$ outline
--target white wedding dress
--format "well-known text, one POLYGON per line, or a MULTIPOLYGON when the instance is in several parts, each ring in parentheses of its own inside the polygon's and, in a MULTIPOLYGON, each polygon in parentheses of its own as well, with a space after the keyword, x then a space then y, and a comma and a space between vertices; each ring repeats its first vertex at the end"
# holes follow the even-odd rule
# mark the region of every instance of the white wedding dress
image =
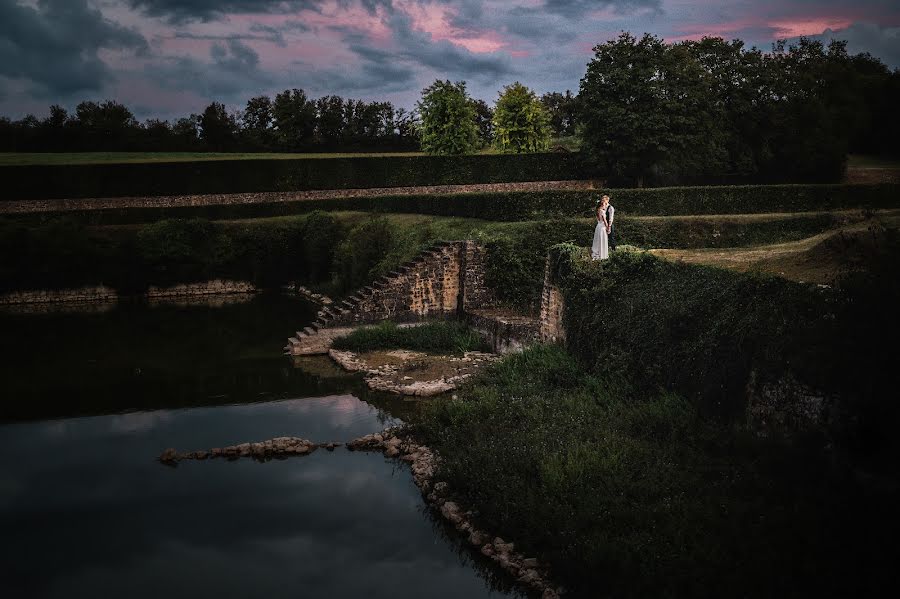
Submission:
POLYGON ((609 258, 609 252, 608 235, 605 226, 601 221, 598 220, 595 228, 591 250, 592 259, 597 260, 604 260, 609 258))

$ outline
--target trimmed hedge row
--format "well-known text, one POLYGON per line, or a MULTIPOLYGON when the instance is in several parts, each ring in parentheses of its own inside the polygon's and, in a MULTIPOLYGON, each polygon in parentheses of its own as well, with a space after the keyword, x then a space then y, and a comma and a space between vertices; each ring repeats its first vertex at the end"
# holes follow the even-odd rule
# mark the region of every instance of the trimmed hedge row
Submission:
POLYGON ((182 162, 0 166, 0 178, 3 182, 0 201, 72 198, 183 195, 416 186, 558 180, 571 180, 585 177, 579 155, 572 152, 512 155, 343 157, 337 158, 227 160, 182 162))
MULTIPOLYGON (((226 219, 241 219, 301 214, 313 211, 356 211, 421 214, 475 218, 499 221, 537 220, 554 217, 591 217, 599 194, 608 193, 622 216, 730 214, 819 211, 858 208, 880 209, 900 207, 900 185, 809 184, 799 185, 689 187, 646 189, 612 189, 588 191, 569 191, 507 192, 360 197, 284 202, 165 208, 127 208, 65 212, 66 216, 90 224, 118 224, 151 222, 165 218, 201 217, 213 220, 226 219)), ((52 213, 27 215, 9 215, 17 220, 42 221, 52 213)))

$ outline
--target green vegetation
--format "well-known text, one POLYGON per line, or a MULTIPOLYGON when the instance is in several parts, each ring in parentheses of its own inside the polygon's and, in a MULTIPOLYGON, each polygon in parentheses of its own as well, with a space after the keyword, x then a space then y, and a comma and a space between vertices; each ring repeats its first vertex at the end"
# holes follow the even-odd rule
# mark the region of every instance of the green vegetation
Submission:
POLYGON ((900 97, 900 77, 871 55, 848 55, 846 42, 834 40, 828 44, 804 38, 789 46, 782 42, 770 52, 745 48, 743 41, 716 38, 670 43, 648 33, 639 38, 624 32, 616 39, 597 45, 580 85, 578 121, 583 153, 612 181, 659 185, 704 180, 720 175, 741 178, 745 181, 841 181, 848 151, 894 152, 898 130, 887 99, 900 97))
MULTIPOLYGON (((517 550, 549 561, 557 578, 577 597, 844 595, 881 589, 892 574, 889 550, 898 529, 893 514, 898 488, 885 480, 886 491, 870 480, 857 476, 817 445, 754 436, 739 421, 724 424, 708 417, 690 400, 665 390, 632 397, 626 382, 590 374, 579 362, 557 347, 538 346, 507 358, 458 391, 459 400, 436 403, 416 425, 420 436, 441 454, 437 477, 447 482, 465 505, 477 506, 477 524, 516 542, 517 550)), ((628 357, 607 357, 620 366, 628 357)))
POLYGON ((437 354, 455 353, 460 354, 471 351, 490 351, 490 347, 481 336, 464 324, 454 321, 438 321, 415 326, 405 327, 399 326, 392 322, 386 322, 373 326, 364 327, 354 330, 350 335, 335 340, 333 347, 339 350, 346 350, 360 353, 378 350, 401 349, 437 354))
POLYGON ((899 294, 896 234, 867 271, 826 290, 774 278, 671 263, 641 254, 618 252, 605 264, 586 261, 580 247, 556 246, 550 259, 566 301, 565 323, 569 353, 557 347, 539 346, 507 358, 458 391, 459 399, 434 405, 416 424, 419 435, 440 453, 439 480, 446 480, 465 505, 477 506, 478 525, 515 540, 518 550, 549 560, 556 576, 577 596, 734 596, 841 595, 880 589, 893 574, 889 550, 899 529, 894 513, 899 488, 895 465, 900 451, 894 428, 900 414, 893 398, 893 356, 883 348, 900 330, 894 305, 899 294))
MULTIPOLYGON (((127 293, 153 285, 200 281, 220 277, 252 281, 261 286, 277 286, 294 280, 313 285, 331 293, 342 294, 362 286, 415 257, 425 247, 438 240, 476 238, 488 248, 488 280, 506 304, 528 311, 536 309, 540 293, 546 252, 553 244, 569 241, 586 245, 594 224, 587 218, 549 219, 537 221, 503 222, 412 214, 381 214, 336 211, 258 219, 211 222, 200 219, 166 219, 139 226, 88 226, 71 218, 33 219, 0 219, 0 251, 17 259, 5 261, 0 268, 3 289, 57 288, 104 283, 127 293)), ((751 217, 621 218, 618 231, 620 243, 650 248, 730 247, 770 243, 806 237, 837 226, 846 219, 862 219, 863 213, 839 214, 784 215, 759 219, 751 217)))
POLYGON ((206 161, 97 164, 63 164, 0 166, 0 177, 5 182, 0 200, 27 200, 61 198, 117 197, 261 192, 464 184, 577 179, 581 177, 577 155, 547 153, 516 156, 493 154, 462 156, 371 156, 317 159, 210 160, 206 161))
POLYGON ((534 92, 520 83, 517 82, 504 88, 497 102, 493 117, 493 126, 494 146, 502 152, 517 153, 526 153, 546 151, 549 147, 550 133, 549 116, 543 105, 534 92))
POLYGON ((472 153, 478 146, 479 130, 476 121, 476 110, 467 93, 465 82, 452 83, 448 80, 444 81, 437 80, 430 86, 423 90, 418 106, 421 122, 419 132, 421 147, 426 153, 434 155, 455 155, 472 153))

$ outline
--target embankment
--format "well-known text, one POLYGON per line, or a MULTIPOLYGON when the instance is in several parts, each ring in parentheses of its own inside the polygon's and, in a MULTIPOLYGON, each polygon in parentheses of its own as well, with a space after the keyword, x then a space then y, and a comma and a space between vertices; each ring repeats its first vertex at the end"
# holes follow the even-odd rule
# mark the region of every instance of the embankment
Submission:
POLYGON ((893 513, 900 489, 894 466, 900 451, 893 429, 899 415, 892 399, 893 355, 885 346, 900 332, 894 304, 899 296, 896 261, 887 261, 831 290, 774 278, 669 262, 643 254, 620 252, 604 265, 584 260, 580 249, 569 246, 554 251, 551 276, 563 300, 562 321, 568 352, 557 346, 538 346, 507 358, 457 392, 459 399, 436 404, 416 424, 417 436, 442 457, 436 473, 465 504, 478 506, 477 525, 515 539, 518 548, 547 562, 574 596, 731 596, 842 595, 886 589, 894 572, 889 550, 899 529, 893 513))

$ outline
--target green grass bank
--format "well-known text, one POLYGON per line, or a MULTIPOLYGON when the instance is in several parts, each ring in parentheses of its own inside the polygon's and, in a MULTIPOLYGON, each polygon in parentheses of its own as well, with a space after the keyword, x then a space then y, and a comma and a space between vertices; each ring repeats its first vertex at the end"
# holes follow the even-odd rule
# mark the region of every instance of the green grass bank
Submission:
POLYGON ((894 429, 899 413, 892 396, 892 356, 885 349, 898 332, 896 263, 888 261, 830 291, 776 279, 668 263, 648 256, 620 254, 604 265, 581 261, 570 247, 557 249, 557 277, 566 300, 567 350, 542 345, 508 358, 457 392, 459 399, 435 403, 416 425, 419 436, 442 455, 437 480, 447 480, 465 505, 477 506, 478 524, 516 542, 517 550, 549 560, 556 576, 576 597, 619 596, 709 597, 834 596, 881 592, 892 584, 892 541, 900 530, 894 511, 900 488, 894 465, 900 453, 894 429), (757 389, 788 377, 823 399, 821 417, 814 423, 802 417, 764 425, 747 415, 751 372, 757 389))

